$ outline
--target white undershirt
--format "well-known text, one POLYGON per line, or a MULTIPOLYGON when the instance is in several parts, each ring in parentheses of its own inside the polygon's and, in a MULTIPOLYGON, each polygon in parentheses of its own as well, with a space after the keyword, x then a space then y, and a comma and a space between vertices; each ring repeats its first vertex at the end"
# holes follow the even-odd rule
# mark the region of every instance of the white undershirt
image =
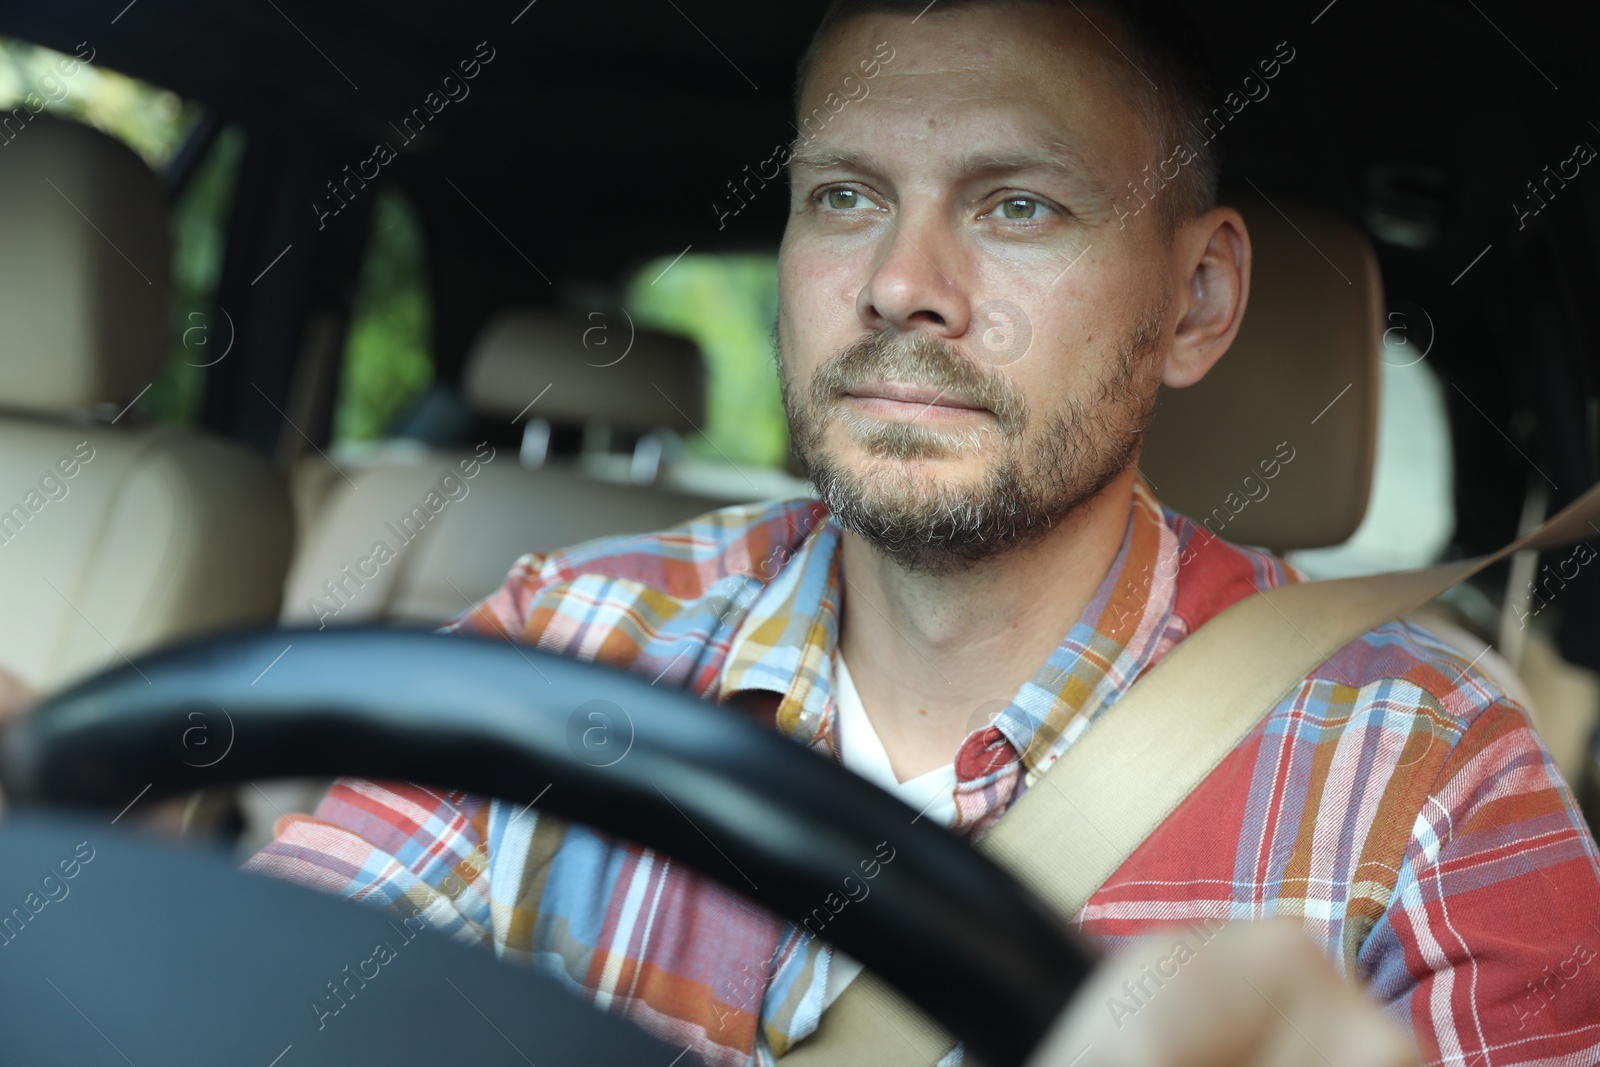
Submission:
MULTIPOLYGON (((837 742, 843 766, 897 797, 929 820, 946 827, 953 825, 957 815, 954 793, 956 778, 953 762, 902 783, 895 774, 886 751, 866 712, 841 653, 836 651, 834 658, 834 693, 838 711, 837 742)), ((823 1008, 827 1008, 864 967, 858 962, 835 948, 827 977, 823 1008)))

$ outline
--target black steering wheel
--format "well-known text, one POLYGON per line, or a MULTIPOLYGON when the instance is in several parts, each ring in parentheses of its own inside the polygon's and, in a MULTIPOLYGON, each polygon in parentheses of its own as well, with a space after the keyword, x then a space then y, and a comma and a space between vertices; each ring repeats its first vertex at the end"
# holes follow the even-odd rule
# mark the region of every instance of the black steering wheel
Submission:
MULTIPOLYGON (((525 803, 668 854, 791 920, 805 921, 883 841, 895 850, 866 895, 830 918, 825 935, 924 1009, 992 1067, 1024 1063, 1093 966, 1093 954, 1056 914, 985 856, 866 781, 737 713, 616 670, 489 638, 368 628, 234 633, 158 652, 80 683, 0 732, 0 780, 11 802, 93 806, 107 811, 205 787, 277 778, 342 775, 407 780, 525 803)), ((57 1017, 96 1013, 11 966, 17 950, 92 928, 93 971, 148 999, 152 982, 175 1003, 195 988, 218 1004, 317 998, 357 960, 355 946, 333 956, 296 990, 250 978, 251 968, 301 966, 317 931, 394 928, 385 912, 344 907, 293 886, 223 871, 221 860, 118 835, 106 821, 9 818, 0 827, 0 909, 23 901, 27 926, 0 948, 0 998, 14 1022, 37 1018, 19 1005, 55 1003, 57 1017), (30 887, 51 871, 68 892, 95 884, 106 915, 63 898, 32 909, 30 887), (70 884, 52 867, 82 839, 111 858, 81 866, 70 884)), ((420 1037, 392 1041, 386 1057, 371 1043, 397 1026, 426 1031, 430 996, 454 1015, 466 1010, 436 980, 440 969, 471 976, 455 991, 501 1032, 518 1015, 524 1034, 509 1062, 638 1063, 643 1035, 552 993, 554 979, 494 966, 488 955, 420 937, 371 983, 395 993, 370 998, 363 1062, 424 1062, 420 1037), (410 999, 400 987, 425 976, 435 983, 410 999), (499 988, 499 1016, 478 1002, 499 988), (387 977, 411 962, 405 982, 387 977)), ((319 1055, 321 1039, 344 1023, 299 1006, 302 1043, 284 1026, 285 1042, 319 1055)), ((209 1014, 190 1023, 215 1043, 221 1032, 209 1014)), ((0 1059, 30 1029, 24 1024, 0 1039, 0 1059)), ((263 1067, 277 1049, 262 1047, 263 1067)))

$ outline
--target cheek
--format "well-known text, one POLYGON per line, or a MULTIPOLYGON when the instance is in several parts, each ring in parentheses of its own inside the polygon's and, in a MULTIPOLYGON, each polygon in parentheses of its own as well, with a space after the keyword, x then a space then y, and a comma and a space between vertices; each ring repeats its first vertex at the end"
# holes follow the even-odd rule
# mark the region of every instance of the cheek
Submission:
POLYGON ((1007 292, 1015 294, 997 313, 987 304, 974 309, 972 351, 985 355, 991 351, 990 339, 978 332, 987 329, 1008 332, 1011 346, 1025 344, 1025 350, 999 351, 992 360, 993 369, 1010 379, 1036 407, 1052 402, 1051 398, 1069 391, 1080 375, 1089 337, 1100 337, 1099 310, 1072 290, 1065 279, 1052 288, 1045 278, 1044 284, 1012 286, 1007 292), (1009 323, 1014 314, 1021 317, 1015 324, 1009 323))
POLYGON ((1070 404, 1092 404, 1101 396, 1102 384, 1115 376, 1120 368, 1121 352, 1135 314, 1109 302, 1110 297, 1087 295, 1081 303, 1058 299, 1031 313, 1034 329, 1030 348, 1025 358, 1001 370, 1027 399, 1030 410, 1030 425, 1039 426, 1042 416, 1065 410, 1070 404))
POLYGON ((844 247, 819 241, 800 238, 786 241, 781 247, 778 262, 780 295, 787 296, 791 304, 812 314, 836 315, 840 306, 853 312, 856 298, 871 274, 871 248, 864 246, 844 247))
POLYGON ((1087 390, 1083 380, 1085 370, 1079 357, 1082 348, 1075 346, 1069 347, 1056 343, 1043 350, 1036 350, 1030 357, 1031 366, 1007 368, 1013 387, 1026 399, 1029 413, 1025 429, 1031 434, 1048 425, 1053 415, 1065 412, 1076 402, 1081 402, 1087 390))
POLYGON ((857 309, 857 301, 863 286, 854 264, 838 257, 804 254, 787 249, 780 258, 778 284, 781 330, 786 362, 798 368, 813 366, 823 358, 858 339, 862 332, 857 309))

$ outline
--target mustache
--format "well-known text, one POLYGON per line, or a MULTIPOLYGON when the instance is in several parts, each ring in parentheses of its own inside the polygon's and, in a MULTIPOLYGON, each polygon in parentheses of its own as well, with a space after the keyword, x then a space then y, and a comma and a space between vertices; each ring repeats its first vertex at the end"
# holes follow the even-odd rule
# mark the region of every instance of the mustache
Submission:
POLYGON ((864 384, 891 379, 930 388, 966 403, 988 409, 1006 432, 1019 432, 1026 422, 1028 405, 1018 389, 1005 376, 962 355, 951 344, 922 332, 904 333, 881 330, 868 334, 823 363, 814 374, 811 383, 812 402, 820 409, 834 403, 840 395, 864 384))

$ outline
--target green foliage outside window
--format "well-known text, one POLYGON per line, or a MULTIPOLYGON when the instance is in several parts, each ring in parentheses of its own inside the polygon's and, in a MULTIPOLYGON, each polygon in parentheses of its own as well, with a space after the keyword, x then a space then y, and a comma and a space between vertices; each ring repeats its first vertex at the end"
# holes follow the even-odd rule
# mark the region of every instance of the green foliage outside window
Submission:
MULTIPOLYGON (((0 108, 8 114, 26 101, 30 112, 42 101, 44 111, 96 127, 129 145, 155 170, 165 165, 200 112, 196 105, 184 101, 176 94, 90 63, 77 62, 84 56, 97 56, 87 41, 77 58, 23 41, 0 38, 0 108), (64 77, 56 62, 66 60, 75 73, 64 77)), ((19 136, 26 136, 25 126, 19 136)))
POLYGON ((166 369, 140 401, 140 410, 157 421, 193 427, 199 421, 207 365, 222 360, 235 342, 235 324, 215 304, 215 292, 220 276, 228 214, 244 144, 244 134, 238 127, 225 127, 171 211, 174 285, 170 350, 166 369))
POLYGON ((427 283, 423 227, 414 209, 397 189, 382 189, 375 202, 372 230, 353 307, 334 422, 335 440, 366 440, 382 437, 401 410, 433 380, 431 348, 432 311, 427 283))
POLYGON ((777 265, 773 255, 685 255, 674 265, 670 256, 648 265, 635 276, 626 295, 628 309, 637 324, 683 334, 699 342, 706 360, 709 392, 706 425, 686 443, 692 454, 709 460, 782 467, 788 441, 770 338, 777 307, 777 265))

